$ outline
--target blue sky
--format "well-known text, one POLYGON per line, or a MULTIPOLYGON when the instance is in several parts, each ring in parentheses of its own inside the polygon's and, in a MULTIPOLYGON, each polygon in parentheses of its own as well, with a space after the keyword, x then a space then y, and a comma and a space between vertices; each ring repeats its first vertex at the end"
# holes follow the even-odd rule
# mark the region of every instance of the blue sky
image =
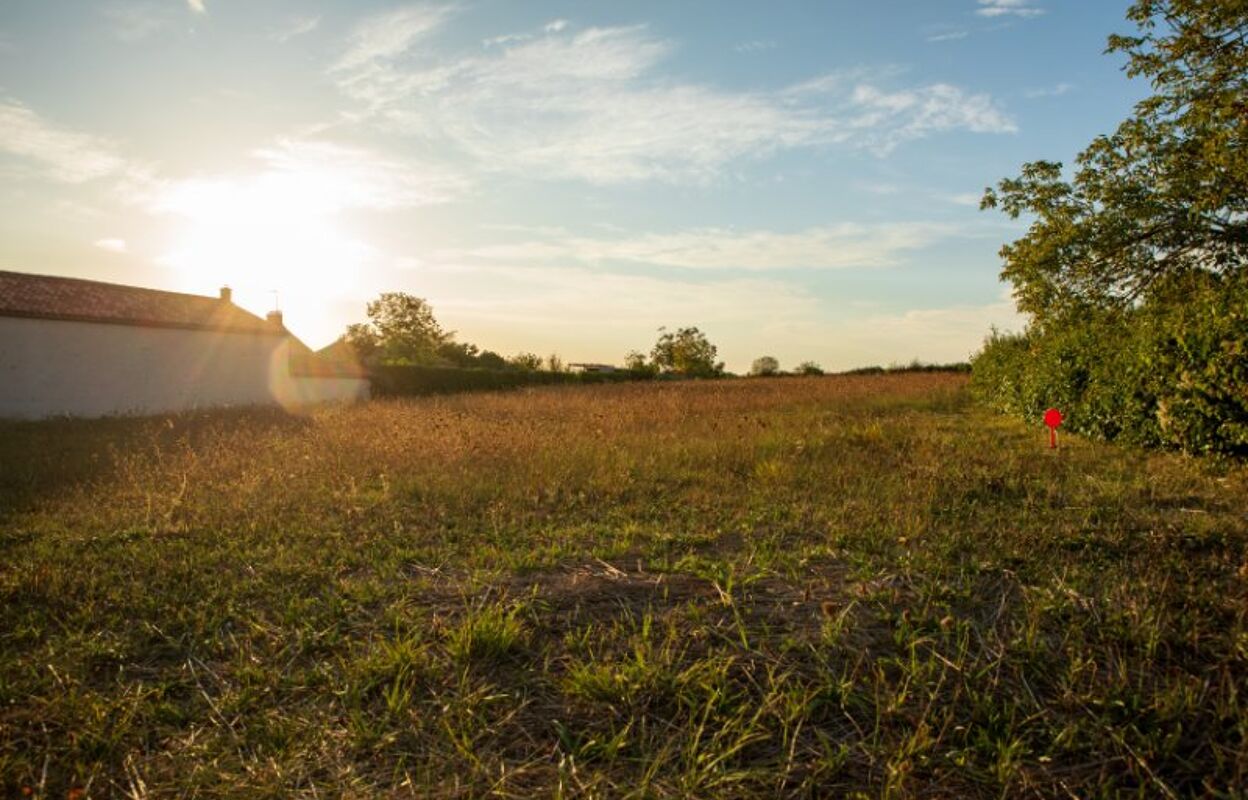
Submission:
POLYGON ((1108 33, 1128 31, 1125 0, 915 0, 911 2, 676 3, 496 2, 423 3, 205 0, 6 0, 0 17, 0 267, 206 293, 230 283, 240 304, 261 313, 279 301, 291 329, 316 347, 330 342, 380 290, 400 290, 426 297, 458 338, 503 352, 560 353, 565 360, 619 362, 629 349, 649 349, 659 326, 700 325, 734 370, 767 353, 789 366, 810 358, 833 370, 878 362, 964 360, 990 327, 1020 327, 999 275, 998 249, 1024 228, 975 206, 983 188, 1039 157, 1069 162, 1095 135, 1111 131, 1148 88, 1124 78, 1119 57, 1102 54, 1108 33))

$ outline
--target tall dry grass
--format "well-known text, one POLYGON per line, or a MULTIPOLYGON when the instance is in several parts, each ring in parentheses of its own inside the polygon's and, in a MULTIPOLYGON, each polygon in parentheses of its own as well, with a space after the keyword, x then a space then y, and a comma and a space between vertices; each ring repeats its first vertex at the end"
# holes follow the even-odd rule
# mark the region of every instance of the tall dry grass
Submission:
POLYGON ((969 406, 961 376, 918 374, 557 388, 327 408, 299 418, 262 410, 144 419, 0 425, 0 789, 51 796, 86 787, 92 796, 487 796, 927 796, 1232 794, 1245 778, 1246 477, 1240 469, 1071 441, 1057 454, 1045 450, 1043 434, 969 406))

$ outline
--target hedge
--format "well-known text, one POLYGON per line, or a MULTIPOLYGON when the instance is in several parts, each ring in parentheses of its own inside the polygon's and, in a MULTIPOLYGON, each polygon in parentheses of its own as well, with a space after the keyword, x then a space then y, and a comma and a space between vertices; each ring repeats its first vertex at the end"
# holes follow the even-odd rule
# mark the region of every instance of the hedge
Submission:
POLYGON ((622 371, 611 373, 569 373, 523 370, 495 370, 446 367, 401 365, 376 366, 368 370, 373 397, 388 397, 442 394, 475 391, 504 390, 530 386, 565 384, 583 385, 620 382, 643 379, 650 376, 641 373, 622 371))
POLYGON ((1248 456, 1248 279, 1196 273, 1182 278, 1135 307, 1115 310, 1081 310, 1015 335, 993 334, 973 361, 972 391, 993 407, 1037 421, 1048 406, 1061 408, 1070 430, 1096 438, 1194 453, 1248 456))

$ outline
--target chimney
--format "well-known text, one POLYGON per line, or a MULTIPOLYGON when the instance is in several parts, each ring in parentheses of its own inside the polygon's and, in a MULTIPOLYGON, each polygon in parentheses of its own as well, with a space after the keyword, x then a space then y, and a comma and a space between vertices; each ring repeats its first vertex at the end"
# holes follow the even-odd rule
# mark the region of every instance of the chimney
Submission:
POLYGON ((221 286, 219 296, 222 302, 228 303, 232 302, 232 289, 228 286, 221 286))
POLYGON ((266 314, 266 319, 271 326, 280 330, 284 329, 283 317, 281 310, 272 310, 266 314))

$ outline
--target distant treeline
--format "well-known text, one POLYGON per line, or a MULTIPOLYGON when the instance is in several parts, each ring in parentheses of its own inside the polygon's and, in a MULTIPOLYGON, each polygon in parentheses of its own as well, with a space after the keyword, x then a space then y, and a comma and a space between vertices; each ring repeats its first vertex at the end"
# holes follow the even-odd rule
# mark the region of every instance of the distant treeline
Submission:
POLYGON ((971 364, 966 362, 960 362, 944 364, 928 364, 916 361, 904 365, 876 366, 861 367, 837 373, 841 375, 867 375, 922 372, 920 373, 940 372, 971 373, 971 364))
POLYGON ((533 370, 500 370, 412 365, 378 365, 369 370, 373 396, 380 397, 416 396, 464 392, 514 389, 529 386, 603 384, 652 379, 654 374, 637 371, 622 370, 607 373, 587 372, 580 373, 533 370))

